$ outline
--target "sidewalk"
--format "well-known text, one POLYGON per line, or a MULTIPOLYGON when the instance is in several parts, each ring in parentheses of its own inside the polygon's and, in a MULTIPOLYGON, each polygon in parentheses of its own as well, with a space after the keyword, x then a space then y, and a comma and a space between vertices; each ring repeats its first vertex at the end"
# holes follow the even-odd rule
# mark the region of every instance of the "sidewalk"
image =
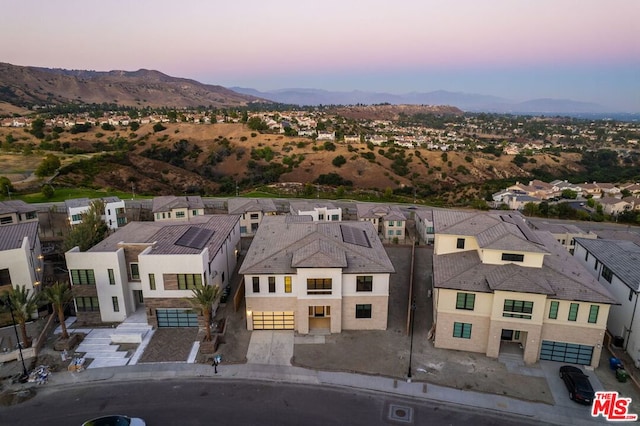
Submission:
MULTIPOLYGON (((208 364, 170 363, 140 364, 128 366, 90 369, 79 372, 58 372, 51 375, 48 383, 37 389, 41 392, 58 392, 60 387, 71 386, 79 384, 120 381, 119 382, 150 380, 201 378, 213 380, 251 380, 281 382, 308 385, 331 386, 356 389, 363 392, 382 392, 393 396, 413 398, 424 401, 467 407, 471 410, 481 409, 503 416, 520 416, 543 423, 566 425, 602 424, 607 422, 602 418, 595 419, 589 417, 589 407, 576 406, 571 408, 529 402, 501 396, 462 390, 418 382, 410 383, 385 377, 356 374, 317 371, 298 367, 277 365, 253 364, 232 364, 228 365, 223 362, 218 368, 218 374, 214 374, 214 368, 208 364)), ((21 386, 32 386, 30 383, 21 386)))

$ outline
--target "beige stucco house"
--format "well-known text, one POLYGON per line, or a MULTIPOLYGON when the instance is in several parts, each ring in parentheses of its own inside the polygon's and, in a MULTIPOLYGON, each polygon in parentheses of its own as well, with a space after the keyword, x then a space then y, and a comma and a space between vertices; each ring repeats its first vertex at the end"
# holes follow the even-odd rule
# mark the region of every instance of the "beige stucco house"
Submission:
POLYGON ((434 210, 435 241, 433 258, 435 347, 483 353, 490 357, 497 357, 506 345, 521 349, 524 362, 533 363, 541 359, 596 366, 599 362, 609 309, 616 301, 606 288, 596 281, 549 232, 531 230, 520 215, 465 212, 449 210, 434 210))
POLYGON ((339 333, 343 330, 386 330, 387 324, 390 274, 395 271, 377 235, 376 230, 370 222, 313 222, 309 216, 288 216, 267 216, 263 220, 239 271, 244 277, 248 329, 290 329, 305 334, 318 330, 339 333))
POLYGON ((273 200, 269 198, 260 199, 236 198, 230 198, 228 201, 228 214, 240 215, 240 228, 241 236, 253 236, 256 232, 264 216, 277 215, 277 209, 273 200))
POLYGON ((396 206, 383 204, 361 203, 356 203, 358 221, 367 221, 372 223, 383 241, 390 242, 394 241, 404 242, 406 237, 406 218, 400 209, 396 206))
POLYGON ((177 220, 188 220, 195 217, 204 215, 205 206, 200 196, 162 196, 153 198, 152 212, 154 217, 154 221, 177 220))

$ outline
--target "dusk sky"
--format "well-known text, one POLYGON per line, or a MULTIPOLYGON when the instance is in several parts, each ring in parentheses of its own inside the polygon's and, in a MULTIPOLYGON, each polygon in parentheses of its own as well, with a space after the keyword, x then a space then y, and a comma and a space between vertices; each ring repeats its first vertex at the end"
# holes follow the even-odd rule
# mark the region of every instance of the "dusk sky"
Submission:
POLYGON ((154 69, 172 76, 194 79, 204 83, 268 90, 287 88, 309 88, 346 91, 357 90, 393 93, 424 92, 439 90, 499 96, 516 101, 543 98, 569 99, 597 103, 615 111, 640 112, 640 0, 466 0, 444 1, 418 0, 344 0, 302 1, 280 0, 210 1, 126 0, 93 1, 3 0, 0 21, 0 61, 16 65, 104 71, 154 69))

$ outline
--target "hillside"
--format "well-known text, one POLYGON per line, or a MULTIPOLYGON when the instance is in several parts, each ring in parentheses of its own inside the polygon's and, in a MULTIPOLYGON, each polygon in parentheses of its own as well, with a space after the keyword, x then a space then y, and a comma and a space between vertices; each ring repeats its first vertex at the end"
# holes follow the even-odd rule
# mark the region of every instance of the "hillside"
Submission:
POLYGON ((0 63, 0 101, 17 106, 52 105, 59 105, 71 103, 99 104, 106 103, 113 103, 124 106, 147 107, 222 107, 244 106, 252 102, 270 102, 248 95, 240 94, 220 86, 203 84, 193 80, 173 77, 152 70, 98 72, 94 71, 69 70, 15 66, 7 63, 0 63))
MULTIPOLYGON (((512 162, 514 156, 477 153, 431 151, 424 149, 407 149, 396 147, 376 147, 372 150, 365 144, 327 144, 305 138, 252 132, 243 124, 220 123, 213 125, 169 123, 163 131, 154 133, 151 125, 143 125, 134 134, 127 130, 109 132, 93 128, 88 133, 75 134, 63 133, 59 141, 86 155, 69 155, 53 152, 63 158, 63 168, 53 185, 106 188, 130 191, 133 183, 138 194, 173 194, 196 193, 210 195, 235 193, 237 184, 240 190, 249 190, 261 185, 279 183, 313 183, 323 174, 335 186, 351 182, 353 190, 373 190, 381 192, 389 188, 415 187, 419 197, 439 197, 443 203, 455 203, 465 198, 484 197, 490 188, 483 188, 482 183, 490 180, 511 178, 528 179, 533 168, 555 175, 579 171, 580 154, 565 153, 561 156, 537 155, 521 168, 512 162), (128 152, 112 152, 114 145, 123 143, 129 146, 128 152), (343 165, 333 165, 338 156, 344 157, 343 165)), ((45 152, 34 151, 33 155, 5 154, 0 159, 6 164, 12 164, 13 170, 0 170, 0 175, 10 174, 15 181, 38 163, 32 159, 41 157, 45 152)), ((4 141, 9 133, 21 139, 14 144, 40 144, 33 136, 20 130, 0 128, 0 139, 4 141)))

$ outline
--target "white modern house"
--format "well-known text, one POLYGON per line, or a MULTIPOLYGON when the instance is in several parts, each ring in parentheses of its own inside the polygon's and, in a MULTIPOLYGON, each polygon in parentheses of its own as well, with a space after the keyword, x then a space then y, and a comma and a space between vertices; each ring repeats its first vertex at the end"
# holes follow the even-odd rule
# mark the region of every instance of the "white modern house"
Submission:
POLYGON ((395 272, 371 222, 314 222, 307 216, 266 216, 257 231, 239 272, 244 276, 247 317, 247 328, 251 330, 270 329, 294 330, 304 335, 316 331, 339 333, 343 330, 386 330, 387 324, 390 274, 395 272))
POLYGON ((108 227, 113 230, 117 229, 124 226, 127 222, 125 201, 120 199, 116 197, 110 197, 103 199, 105 203, 104 220, 108 227))
POLYGON ((291 214, 300 216, 304 215, 311 216, 315 222, 330 221, 342 221, 342 209, 329 202, 317 202, 317 203, 305 201, 290 201, 290 210, 291 214))
POLYGON ((82 223, 83 218, 82 216, 90 209, 91 201, 87 198, 81 198, 77 199, 73 199, 65 200, 65 205, 67 209, 68 220, 70 225, 73 226, 82 223))
POLYGON ((577 238, 574 257, 582 263, 591 274, 610 291, 619 304, 611 308, 607 325, 608 331, 615 337, 621 338, 624 349, 634 361, 636 367, 640 367, 640 308, 639 304, 640 286, 640 246, 632 241, 620 240, 598 239, 597 240, 577 238))
POLYGON ((227 286, 236 265, 240 247, 239 217, 227 215, 202 216, 182 220, 151 222, 131 222, 85 252, 75 247, 65 254, 70 276, 78 320, 86 323, 121 322, 138 309, 144 307, 149 325, 156 327, 195 327, 202 319, 189 303, 193 288, 199 284, 219 286, 223 288, 227 286))
POLYGON ((277 214, 277 209, 273 200, 269 198, 259 198, 255 199, 243 198, 230 198, 228 201, 228 214, 241 216, 240 221, 240 228, 241 236, 254 236, 260 224, 264 217, 277 214))
POLYGON ((43 259, 38 231, 39 223, 33 221, 19 224, 0 226, 0 289, 11 287, 25 286, 31 292, 36 291, 41 283, 43 275, 43 259))

